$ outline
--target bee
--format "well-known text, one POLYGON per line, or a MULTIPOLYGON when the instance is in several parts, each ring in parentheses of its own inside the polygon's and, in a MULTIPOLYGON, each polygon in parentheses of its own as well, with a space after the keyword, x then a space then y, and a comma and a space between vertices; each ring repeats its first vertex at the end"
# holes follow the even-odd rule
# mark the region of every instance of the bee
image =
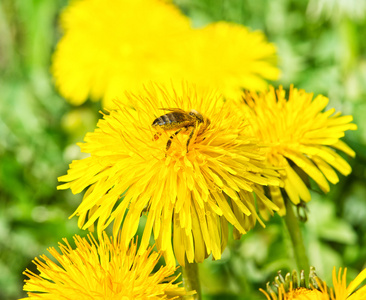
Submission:
MULTIPOLYGON (((169 138, 166 147, 166 151, 168 151, 171 145, 173 138, 177 135, 184 129, 185 133, 186 132, 190 131, 186 146, 188 154, 188 147, 191 140, 195 131, 199 128, 197 135, 199 135, 203 133, 211 123, 210 120, 197 111, 192 109, 188 112, 178 108, 160 108, 163 110, 170 111, 170 112, 159 117, 154 120, 151 127, 165 131, 176 130, 169 138)), ((154 137, 156 141, 159 137, 157 134, 154 137)), ((160 135, 162 133, 157 133, 160 135)))

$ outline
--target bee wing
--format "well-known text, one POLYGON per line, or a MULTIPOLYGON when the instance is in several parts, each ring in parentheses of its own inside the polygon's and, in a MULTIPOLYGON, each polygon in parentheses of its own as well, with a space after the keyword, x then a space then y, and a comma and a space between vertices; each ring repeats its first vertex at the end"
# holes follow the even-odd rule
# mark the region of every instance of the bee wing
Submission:
POLYGON ((179 108, 159 108, 160 110, 164 110, 174 112, 179 112, 184 113, 186 114, 187 112, 179 108))

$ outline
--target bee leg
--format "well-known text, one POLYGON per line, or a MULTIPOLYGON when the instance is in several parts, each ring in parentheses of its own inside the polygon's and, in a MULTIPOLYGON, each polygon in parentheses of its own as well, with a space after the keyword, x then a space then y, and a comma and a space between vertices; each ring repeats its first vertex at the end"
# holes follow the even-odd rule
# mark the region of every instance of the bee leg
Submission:
POLYGON ((182 128, 180 129, 170 136, 167 143, 166 147, 166 151, 168 151, 171 145, 173 138, 184 128, 182 128))
POLYGON ((187 153, 190 151, 188 150, 189 144, 192 138, 195 131, 195 127, 192 127, 192 129, 189 135, 189 137, 187 141, 186 147, 187 149, 187 153))

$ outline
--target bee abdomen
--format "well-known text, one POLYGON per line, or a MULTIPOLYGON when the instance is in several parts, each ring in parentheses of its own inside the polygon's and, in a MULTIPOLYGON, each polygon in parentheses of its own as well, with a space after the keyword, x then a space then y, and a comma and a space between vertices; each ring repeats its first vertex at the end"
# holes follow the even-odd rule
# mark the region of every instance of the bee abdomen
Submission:
POLYGON ((161 126, 174 123, 176 122, 176 120, 173 114, 165 114, 167 115, 163 115, 157 118, 153 121, 152 126, 161 126))

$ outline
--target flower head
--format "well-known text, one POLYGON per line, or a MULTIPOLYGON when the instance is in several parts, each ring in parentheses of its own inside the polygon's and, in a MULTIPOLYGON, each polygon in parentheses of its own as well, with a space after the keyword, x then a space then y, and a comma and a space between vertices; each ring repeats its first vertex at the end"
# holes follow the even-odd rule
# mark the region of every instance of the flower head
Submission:
POLYGON ((226 98, 239 99, 243 88, 258 91, 265 91, 268 87, 267 80, 278 80, 280 72, 276 65, 277 58, 275 45, 267 42, 265 35, 260 31, 251 31, 242 25, 224 22, 216 22, 194 32, 190 35, 191 40, 187 45, 190 49, 186 50, 190 58, 184 65, 186 69, 182 72, 191 81, 197 83, 203 86, 216 86, 226 98))
POLYGON ((104 99, 103 105, 110 108, 114 105, 113 100, 124 91, 141 91, 144 84, 152 81, 164 84, 174 81, 187 80, 204 88, 215 85, 225 97, 230 97, 239 93, 243 87, 263 91, 267 86, 266 80, 276 80, 280 74, 276 65, 276 49, 274 45, 267 42, 262 32, 250 32, 245 26, 221 22, 210 25, 202 29, 192 29, 189 21, 173 4, 158 0, 76 0, 66 8, 61 17, 61 22, 64 34, 57 46, 53 59, 52 70, 57 88, 64 97, 74 104, 81 104, 89 97, 95 100, 104 99))
POLYGON ((54 76, 56 85, 62 95, 71 102, 78 105, 89 98, 96 100, 103 98, 107 99, 106 105, 111 105, 110 101, 127 89, 136 89, 143 82, 149 80, 165 81, 175 69, 175 59, 169 59, 170 53, 174 53, 172 46, 179 43, 180 35, 185 35, 190 28, 189 20, 173 5, 160 0, 77 0, 72 2, 61 15, 61 23, 64 34, 57 46, 53 59, 52 71, 54 76))
POLYGON ((47 249, 53 258, 43 255, 33 261, 40 273, 36 274, 28 270, 23 273, 29 278, 25 281, 24 290, 28 292, 28 299, 67 299, 72 300, 79 299, 83 300, 106 299, 170 299, 193 293, 186 293, 184 289, 174 282, 177 277, 171 277, 174 273, 174 268, 164 266, 154 273, 152 272, 161 255, 156 252, 152 252, 152 248, 140 255, 136 255, 137 243, 132 243, 130 247, 126 248, 119 238, 114 240, 108 238, 104 232, 99 242, 90 234, 87 239, 75 235, 74 240, 77 248, 72 248, 65 238, 63 244, 59 244, 61 254, 54 248, 47 249))
POLYGON ((274 292, 268 282, 267 285, 267 292, 261 289, 260 289, 266 296, 268 300, 338 300, 357 300, 366 299, 366 285, 355 291, 356 289, 366 278, 366 269, 364 270, 347 286, 346 277, 347 268, 342 275, 342 268, 340 268, 337 275, 335 266, 333 269, 333 288, 329 288, 326 283, 321 280, 315 273, 315 268, 311 267, 308 286, 306 283, 303 270, 301 273, 300 280, 300 286, 296 271, 292 272, 292 277, 289 272, 284 279, 280 273, 275 279, 275 285, 277 289, 277 293, 274 292))
MULTIPOLYGON (((334 169, 347 176, 351 171, 351 166, 335 150, 341 151, 353 157, 356 153, 340 140, 346 130, 356 130, 357 126, 351 123, 353 116, 343 116, 333 108, 323 112, 328 103, 328 98, 320 95, 313 99, 313 94, 291 87, 287 100, 285 92, 281 87, 276 91, 272 86, 267 92, 258 94, 254 92, 247 92, 243 97, 244 101, 242 108, 257 137, 268 146, 267 160, 272 165, 280 168, 279 172, 284 183, 284 191, 294 204, 298 204, 302 201, 310 202, 310 194, 306 183, 308 178, 312 178, 324 193, 329 192, 329 185, 328 181, 334 184, 340 180, 334 169)), ((270 187, 272 199, 281 209, 278 214, 285 214, 282 194, 279 187, 270 187)))
POLYGON ((67 182, 58 188, 63 189, 70 188, 74 194, 86 189, 83 201, 75 213, 79 218, 79 226, 86 229, 98 220, 98 231, 102 230, 114 220, 114 232, 118 231, 122 224, 122 238, 127 244, 132 239, 138 227, 141 214, 148 212, 147 218, 141 243, 141 249, 147 247, 152 230, 159 250, 163 251, 171 263, 175 256, 180 264, 184 265, 186 256, 189 262, 195 261, 200 262, 211 253, 216 260, 220 258, 228 237, 228 222, 234 225, 236 237, 253 227, 257 219, 261 222, 256 212, 255 200, 252 191, 256 193, 257 205, 271 211, 278 209, 261 191, 261 186, 279 185, 278 174, 264 163, 264 151, 253 136, 249 134, 247 123, 238 118, 236 104, 229 102, 223 103, 220 94, 213 92, 199 93, 193 86, 185 85, 180 88, 166 88, 156 85, 150 85, 142 95, 129 95, 130 104, 115 103, 118 107, 100 120, 95 131, 86 135, 84 144, 80 144, 82 152, 90 153, 90 157, 77 161, 73 161, 67 175, 60 177, 58 181, 67 182), (203 117, 202 122, 194 114, 199 114, 203 117))

